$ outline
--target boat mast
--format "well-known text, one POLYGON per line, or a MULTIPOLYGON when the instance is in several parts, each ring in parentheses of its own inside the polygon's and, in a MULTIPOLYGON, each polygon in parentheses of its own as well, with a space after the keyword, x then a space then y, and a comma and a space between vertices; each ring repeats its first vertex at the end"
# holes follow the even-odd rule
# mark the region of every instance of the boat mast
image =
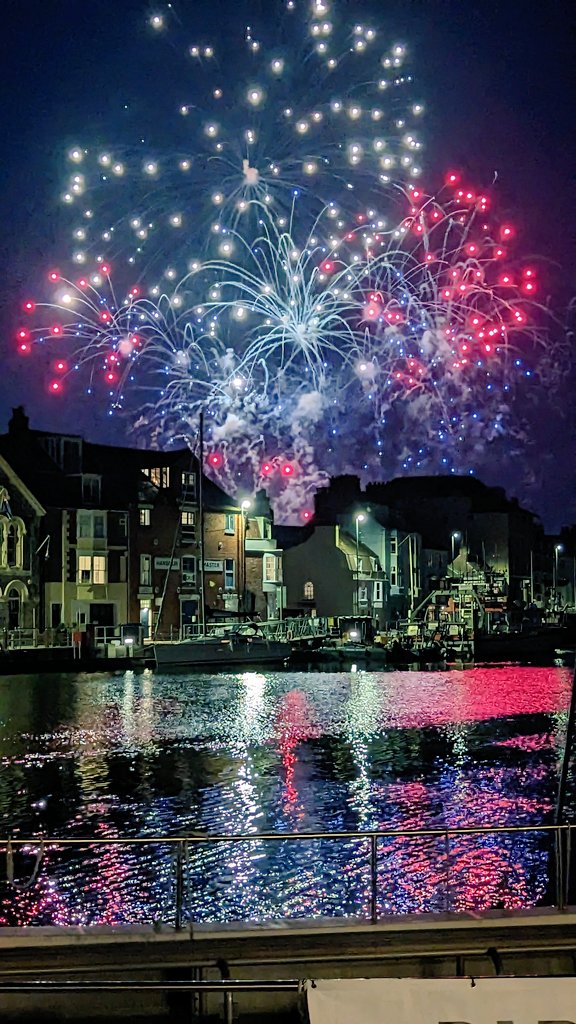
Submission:
POLYGON ((199 420, 199 471, 198 486, 199 508, 199 538, 200 560, 200 622, 202 635, 206 634, 205 609, 205 580, 204 557, 204 514, 203 491, 204 447, 204 414, 201 410, 199 420))

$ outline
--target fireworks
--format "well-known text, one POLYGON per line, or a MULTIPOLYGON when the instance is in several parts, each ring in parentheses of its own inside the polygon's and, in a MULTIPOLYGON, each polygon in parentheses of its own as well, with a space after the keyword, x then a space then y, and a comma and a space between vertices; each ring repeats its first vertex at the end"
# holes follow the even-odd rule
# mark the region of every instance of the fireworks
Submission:
POLYGON ((295 196, 301 195, 309 226, 326 206, 334 219, 351 214, 360 193, 364 201, 379 197, 392 180, 411 180, 419 175, 421 142, 417 132, 424 105, 414 100, 412 78, 406 69, 407 55, 405 44, 382 39, 374 25, 342 22, 331 4, 275 3, 268 19, 267 34, 276 21, 278 42, 265 45, 251 26, 211 40, 183 42, 180 25, 176 41, 171 41, 176 21, 170 8, 149 17, 150 30, 160 35, 154 46, 170 43, 181 53, 182 100, 167 116, 182 147, 178 152, 141 144, 141 148, 119 147, 95 151, 76 144, 68 149, 70 172, 61 198, 73 213, 71 260, 81 267, 104 249, 107 257, 156 274, 161 282, 172 269, 181 278, 196 255, 206 249, 206 237, 225 252, 228 228, 236 228, 246 239, 255 228, 253 200, 268 206, 277 218, 289 213, 295 196))
MULTIPOLYGON (((73 170, 62 198, 76 218, 67 272, 49 271, 47 300, 23 304, 29 322, 18 330, 17 345, 24 356, 34 347, 43 351, 50 370, 48 389, 57 396, 77 381, 112 413, 124 410, 138 429, 165 445, 179 438, 195 445, 200 411, 205 413, 211 469, 232 493, 264 485, 286 519, 309 515, 312 493, 331 473, 360 471, 373 479, 401 471, 466 472, 477 470, 494 456, 494 440, 514 445, 524 432, 513 401, 532 380, 549 385, 561 371, 551 316, 537 301, 541 287, 536 267, 514 256, 514 227, 493 217, 491 196, 462 184, 453 172, 434 195, 419 185, 419 138, 414 127, 423 109, 414 99, 404 44, 381 45, 375 26, 340 24, 332 4, 314 0, 305 17, 291 0, 283 6, 279 36, 295 43, 265 47, 252 27, 244 31, 243 52, 220 53, 215 42, 200 41, 188 44, 186 79, 193 102, 182 102, 180 114, 187 126, 187 153, 68 150, 73 170)), ((162 35, 173 32, 172 8, 151 15, 150 31, 162 35)))

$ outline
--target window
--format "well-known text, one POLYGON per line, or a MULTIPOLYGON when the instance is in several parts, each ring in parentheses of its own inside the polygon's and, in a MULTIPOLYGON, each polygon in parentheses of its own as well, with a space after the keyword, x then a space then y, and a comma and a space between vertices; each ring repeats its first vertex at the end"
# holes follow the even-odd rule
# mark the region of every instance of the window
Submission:
POLYGON ((185 533, 194 535, 196 526, 196 513, 184 509, 181 513, 181 523, 183 530, 185 533))
POLYGON ((140 555, 140 585, 145 586, 152 586, 152 559, 150 555, 143 554, 145 555, 140 555))
POLYGON ((148 508, 139 508, 139 522, 141 526, 151 526, 151 510, 148 508))
POLYGON ((14 522, 10 522, 7 531, 7 567, 15 567, 17 563, 17 541, 18 537, 17 532, 17 527, 14 522))
POLYGON ((395 535, 391 535, 390 540, 390 554, 393 555, 397 554, 398 549, 397 536, 395 535))
POLYGON ((196 473, 192 472, 182 472, 182 485, 183 499, 186 501, 196 501, 196 473))
POLYGON ((78 513, 77 528, 77 539, 86 538, 90 538, 91 536, 92 516, 88 513, 78 513))
POLYGON ((143 469, 143 474, 148 477, 153 485, 159 488, 167 488, 169 485, 169 467, 147 467, 143 469))
POLYGON ((306 581, 303 588, 304 600, 314 600, 314 585, 312 581, 306 581))
POLYGON ((233 535, 235 532, 235 513, 225 513, 225 526, 224 531, 226 534, 233 535))
POLYGON ((225 559, 224 564, 224 586, 225 590, 235 590, 235 563, 234 559, 225 559))
POLYGON ((182 556, 182 582, 186 584, 196 584, 196 558, 193 556, 182 556))
POLYGON ((24 564, 24 540, 26 532, 24 522, 19 518, 6 519, 3 515, 0 519, 0 563, 9 568, 22 568, 24 564))
POLYGON ((96 584, 106 584, 106 558, 103 556, 93 556, 93 582, 96 584))
POLYGON ((70 474, 79 473, 81 469, 82 454, 81 439, 66 437, 47 437, 41 442, 50 457, 54 460, 65 473, 70 474))
POLYGON ((358 588, 358 600, 359 604, 368 604, 368 589, 365 585, 358 588))
POLYGON ((97 475, 90 475, 82 474, 82 500, 89 504, 97 504, 100 502, 101 494, 101 477, 97 475))
POLYGON ((397 572, 396 568, 391 568, 390 573, 390 583, 392 587, 396 587, 397 585, 397 572))
POLYGON ((265 553, 263 557, 263 582, 279 582, 279 561, 274 554, 265 553))
POLYGON ((106 584, 106 560, 105 556, 97 555, 80 555, 78 559, 78 573, 77 580, 79 584, 106 584))
POLYGON ((77 516, 77 539, 96 538, 102 539, 106 537, 106 517, 105 513, 99 512, 79 512, 77 516))
POLYGON ((382 603, 383 599, 383 585, 382 581, 374 581, 373 590, 373 599, 374 603, 382 603))

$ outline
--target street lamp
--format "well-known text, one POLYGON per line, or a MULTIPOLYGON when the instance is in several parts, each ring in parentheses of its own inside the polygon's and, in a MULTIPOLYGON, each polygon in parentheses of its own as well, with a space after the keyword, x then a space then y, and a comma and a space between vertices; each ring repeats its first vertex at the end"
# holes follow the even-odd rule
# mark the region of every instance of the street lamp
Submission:
POLYGON ((359 524, 366 520, 366 515, 363 513, 358 513, 355 517, 355 527, 356 549, 356 613, 358 616, 360 607, 359 596, 359 524))
POLYGON ((242 519, 243 528, 242 529, 242 546, 241 550, 242 560, 242 613, 246 615, 246 599, 247 595, 246 580, 246 545, 247 523, 247 515, 252 505, 251 499, 246 498, 241 501, 242 519))
POLYGON ((414 553, 412 539, 415 535, 409 532, 398 545, 398 553, 404 543, 408 542, 409 579, 408 594, 408 601, 409 605, 408 614, 408 619, 411 620, 414 607, 414 597, 416 586, 416 576, 414 562, 414 553))
POLYGON ((556 611, 557 601, 558 571, 559 556, 564 550, 564 545, 558 542, 554 547, 553 579, 552 598, 552 605, 553 611, 556 611))
POLYGON ((454 563, 456 555, 455 550, 456 546, 456 542, 461 541, 461 535, 460 531, 453 531, 451 534, 451 542, 452 562, 451 566, 452 570, 452 575, 455 575, 453 562, 454 563))

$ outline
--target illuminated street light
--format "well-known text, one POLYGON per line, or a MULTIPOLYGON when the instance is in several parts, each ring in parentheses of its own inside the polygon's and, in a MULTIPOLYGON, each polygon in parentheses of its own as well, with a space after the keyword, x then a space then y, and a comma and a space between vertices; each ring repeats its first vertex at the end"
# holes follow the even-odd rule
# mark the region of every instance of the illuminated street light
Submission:
POLYGON ((558 542, 554 547, 553 577, 552 598, 552 610, 556 612, 557 604, 558 570, 559 556, 564 550, 564 545, 558 542))
POLYGON ((366 514, 359 512, 355 517, 356 556, 356 614, 359 614, 360 603, 359 602, 359 524, 366 520, 366 514))
POLYGON ((461 531, 454 531, 451 533, 451 537, 452 567, 452 575, 454 575, 454 568, 453 564, 455 560, 456 555, 455 550, 456 546, 456 542, 461 540, 461 531))
POLYGON ((247 516, 248 512, 252 506, 252 501, 248 498, 241 500, 242 520, 242 545, 241 549, 242 559, 242 612, 245 617, 246 611, 247 598, 246 575, 246 546, 247 524, 247 516))

